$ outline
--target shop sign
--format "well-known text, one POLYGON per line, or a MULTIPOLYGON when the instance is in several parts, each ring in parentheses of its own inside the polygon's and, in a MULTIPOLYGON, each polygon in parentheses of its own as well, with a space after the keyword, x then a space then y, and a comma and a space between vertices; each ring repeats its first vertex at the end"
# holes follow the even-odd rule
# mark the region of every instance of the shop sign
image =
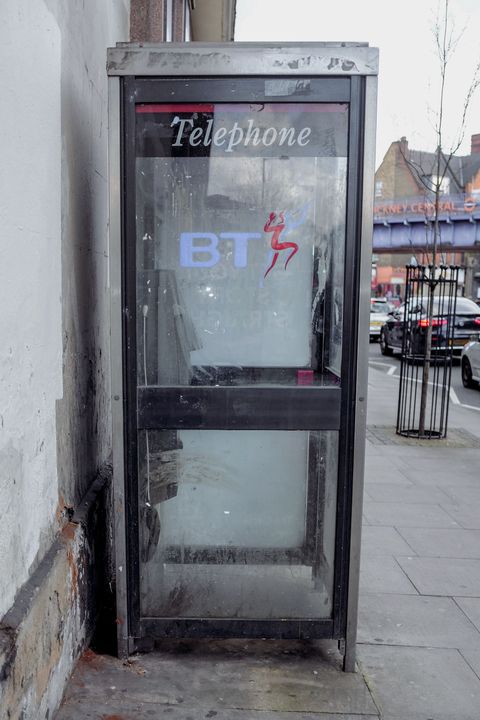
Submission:
MULTIPOLYGON (((374 215, 378 217, 380 216, 419 215, 431 217, 435 214, 435 203, 423 200, 411 200, 403 202, 386 204, 377 204, 374 208, 374 215)), ((439 201, 438 208, 439 213, 456 213, 473 212, 477 207, 477 202, 475 198, 468 196, 455 196, 439 201)))

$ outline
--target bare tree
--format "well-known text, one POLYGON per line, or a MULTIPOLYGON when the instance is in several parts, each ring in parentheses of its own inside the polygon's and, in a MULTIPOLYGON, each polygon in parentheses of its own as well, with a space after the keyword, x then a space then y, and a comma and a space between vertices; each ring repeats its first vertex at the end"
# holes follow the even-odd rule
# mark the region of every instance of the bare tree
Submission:
POLYGON ((450 0, 440 0, 433 32, 439 65, 440 86, 434 124, 436 146, 433 166, 427 170, 420 163, 412 161, 408 156, 403 156, 417 179, 425 190, 425 194, 433 199, 433 212, 428 218, 431 231, 426 245, 427 273, 426 281, 428 289, 427 315, 428 319, 422 377, 419 417, 419 437, 425 436, 425 425, 427 410, 428 387, 432 357, 432 325, 435 289, 437 285, 437 264, 442 251, 441 242, 440 205, 445 179, 451 172, 452 159, 459 149, 465 137, 467 114, 474 95, 480 84, 480 59, 473 69, 471 81, 464 100, 457 133, 447 150, 444 135, 445 108, 447 101, 447 83, 452 59, 463 34, 463 30, 456 35, 454 22, 450 14, 450 0))

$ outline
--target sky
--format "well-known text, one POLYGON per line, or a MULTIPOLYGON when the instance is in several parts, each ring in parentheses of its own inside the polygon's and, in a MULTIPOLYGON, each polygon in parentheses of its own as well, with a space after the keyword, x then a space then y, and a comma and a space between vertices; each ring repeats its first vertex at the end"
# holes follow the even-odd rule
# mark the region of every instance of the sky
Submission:
MULTIPOLYGON (((381 161, 391 142, 405 136, 411 149, 433 151, 436 145, 435 125, 440 83, 439 64, 433 32, 438 6, 437 0, 327 0, 237 0, 235 41, 354 41, 365 42, 380 49, 377 126, 377 167, 381 161)), ((450 0, 450 13, 455 37, 460 37, 450 63, 445 89, 445 104, 444 127, 447 151, 457 139, 464 103, 476 64, 480 61, 480 0, 450 0)), ((472 99, 466 121, 464 140, 458 154, 469 154, 471 134, 480 133, 480 87, 472 99)))

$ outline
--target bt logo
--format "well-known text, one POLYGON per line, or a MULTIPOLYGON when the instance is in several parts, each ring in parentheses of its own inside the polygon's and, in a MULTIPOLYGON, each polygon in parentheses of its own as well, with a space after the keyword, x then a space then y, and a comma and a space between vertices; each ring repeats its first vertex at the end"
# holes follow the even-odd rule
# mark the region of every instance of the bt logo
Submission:
MULTIPOLYGON (((235 268, 243 268, 247 267, 248 247, 249 240, 262 240, 262 233, 256 232, 223 232, 216 234, 209 232, 183 232, 180 236, 180 263, 181 267, 198 268, 210 268, 214 266, 220 261, 221 257, 219 246, 220 241, 233 241, 233 264, 235 268)), ((281 252, 285 250, 290 250, 285 265, 285 269, 300 247, 294 242, 285 241, 284 237, 305 223, 310 203, 306 203, 301 209, 291 212, 283 211, 278 214, 271 212, 264 228, 264 233, 272 233, 270 245, 266 260, 268 267, 264 275, 264 279, 275 265, 281 252)))

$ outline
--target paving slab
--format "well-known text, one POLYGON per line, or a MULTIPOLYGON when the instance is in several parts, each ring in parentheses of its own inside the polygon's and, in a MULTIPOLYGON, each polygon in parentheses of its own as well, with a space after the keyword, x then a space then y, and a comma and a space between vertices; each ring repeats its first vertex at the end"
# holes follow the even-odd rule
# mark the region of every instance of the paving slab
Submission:
POLYGON ((362 556, 361 560, 360 583, 360 593, 383 593, 418 594, 416 589, 402 569, 393 557, 385 556, 377 556, 372 557, 362 556))
POLYGON ((405 527, 430 527, 445 528, 458 527, 458 523, 443 509, 439 506, 434 504, 429 505, 425 504, 397 502, 374 502, 367 499, 364 503, 364 514, 370 525, 378 525, 393 526, 398 528, 405 527))
POLYGON ((382 594, 365 594, 360 596, 359 609, 359 641, 363 643, 375 643, 387 645, 396 645, 449 648, 471 648, 480 650, 480 632, 451 598, 382 594))
POLYGON ((55 717, 55 720, 157 720, 161 718, 168 720, 251 720, 257 719, 262 720, 379 720, 379 714, 357 714, 277 712, 264 712, 252 714, 251 710, 225 710, 219 711, 185 707, 181 705, 171 706, 162 706, 147 701, 131 702, 126 698, 119 710, 105 703, 89 702, 78 698, 67 702, 55 717))
POLYGON ((480 679, 480 650, 462 650, 461 653, 464 658, 469 665, 475 673, 480 679))
POLYGON ((471 432, 467 428, 471 427, 471 413, 469 417, 464 416, 466 423, 460 427, 449 424, 448 432, 447 436, 443 438, 427 439, 420 439, 417 437, 408 437, 397 434, 391 422, 386 424, 380 423, 367 423, 366 439, 373 444, 381 446, 386 445, 392 445, 407 448, 428 448, 428 452, 433 452, 437 449, 480 448, 480 440, 478 436, 471 432))
POLYGON ((466 597, 480 597, 480 560, 468 559, 436 558, 408 557, 398 557, 397 561, 420 594, 425 595, 461 596, 466 597))
POLYGON ((216 717, 220 720, 265 720, 267 713, 276 720, 284 717, 293 720, 292 712, 300 718, 339 716, 379 717, 366 682, 360 673, 343 673, 340 658, 332 643, 272 641, 202 641, 162 642, 162 649, 123 662, 108 656, 97 656, 88 651, 79 663, 70 683, 64 704, 56 720, 71 720, 85 717, 120 720, 127 713, 137 713, 134 720, 163 715, 183 720, 216 717))
POLYGON ((403 466, 410 469, 417 469, 423 472, 432 470, 438 464, 442 467, 456 473, 455 480, 460 480, 465 473, 471 473, 474 468, 479 456, 479 447, 472 448, 464 447, 460 448, 450 447, 443 447, 436 445, 435 441, 423 441, 422 446, 414 446, 406 448, 401 448, 404 452, 402 456, 403 466))
MULTIPOLYGON (((443 447, 439 445, 434 441, 425 440, 420 444, 412 445, 407 448, 405 447, 400 448, 396 445, 396 449, 402 451, 402 455, 403 467, 426 469, 427 471, 439 458, 442 462, 446 461, 461 468, 468 468, 470 465, 470 458, 465 456, 473 449, 447 447, 443 447)), ((472 452, 479 453, 476 447, 472 452)))
POLYGON ((479 476, 477 485, 451 485, 442 487, 442 490, 456 503, 470 503, 474 504, 478 507, 480 507, 480 458, 479 456, 478 472, 479 476))
MULTIPOLYGON (((406 475, 410 475, 413 471, 421 476, 426 474, 435 476, 440 469, 451 476, 453 485, 457 484, 466 485, 471 483, 463 482, 466 476, 476 478, 475 485, 479 484, 478 472, 476 470, 480 453, 480 448, 469 448, 441 447, 436 445, 434 441, 424 441, 424 445, 420 447, 414 447, 402 448, 402 472, 406 475)), ((430 479, 426 476, 425 480, 430 479)))
POLYGON ((367 461, 365 469, 365 477, 364 475, 365 485, 367 486, 373 483, 380 483, 410 486, 414 488, 414 483, 406 477, 402 471, 394 467, 392 467, 382 458, 383 461, 382 466, 373 466, 370 460, 367 461))
POLYGON ((391 527, 365 525, 362 530, 362 555, 366 558, 370 558, 383 556, 406 555, 416 554, 410 545, 395 528, 391 527))
MULTIPOLYGON (((398 534, 406 541, 416 554, 420 556, 480 559, 480 530, 426 528, 407 528, 403 527, 398 530, 398 534)), ((405 555, 409 553, 393 553, 399 555, 405 555)))
POLYGON ((480 529, 480 504, 475 502, 464 502, 455 504, 454 503, 442 504, 443 509, 462 527, 468 529, 480 529))
POLYGON ((375 442, 371 442, 367 436, 366 441, 366 459, 367 463, 371 462, 376 463, 379 468, 387 469, 394 468, 401 471, 406 467, 403 456, 403 449, 395 445, 379 444, 375 442))
POLYGON ((457 650, 447 649, 369 645, 359 645, 359 657, 362 670, 373 686, 376 700, 380 706, 382 720, 478 720, 480 705, 480 680, 465 659, 457 650))
POLYGON ((480 598, 475 598, 455 597, 454 599, 457 604, 460 608, 470 620, 476 627, 480 632, 480 598))
POLYGON ((379 467, 394 467, 401 470, 405 465, 402 458, 402 454, 398 452, 398 446, 381 444, 373 442, 366 438, 366 456, 368 464, 372 461, 378 464, 379 467))
POLYGON ((444 485, 451 486, 457 480, 464 486, 468 485, 473 486, 478 486, 479 482, 478 459, 476 467, 471 465, 468 469, 463 469, 455 467, 455 463, 451 464, 444 459, 437 458, 433 461, 417 467, 416 463, 412 463, 412 467, 407 467, 402 471, 406 478, 414 483, 440 486, 444 485))
POLYGON ((392 502, 430 504, 446 505, 451 503, 451 498, 441 489, 436 487, 420 486, 412 484, 382 483, 384 482, 372 483, 367 484, 365 491, 365 495, 372 500, 378 502, 392 502))

